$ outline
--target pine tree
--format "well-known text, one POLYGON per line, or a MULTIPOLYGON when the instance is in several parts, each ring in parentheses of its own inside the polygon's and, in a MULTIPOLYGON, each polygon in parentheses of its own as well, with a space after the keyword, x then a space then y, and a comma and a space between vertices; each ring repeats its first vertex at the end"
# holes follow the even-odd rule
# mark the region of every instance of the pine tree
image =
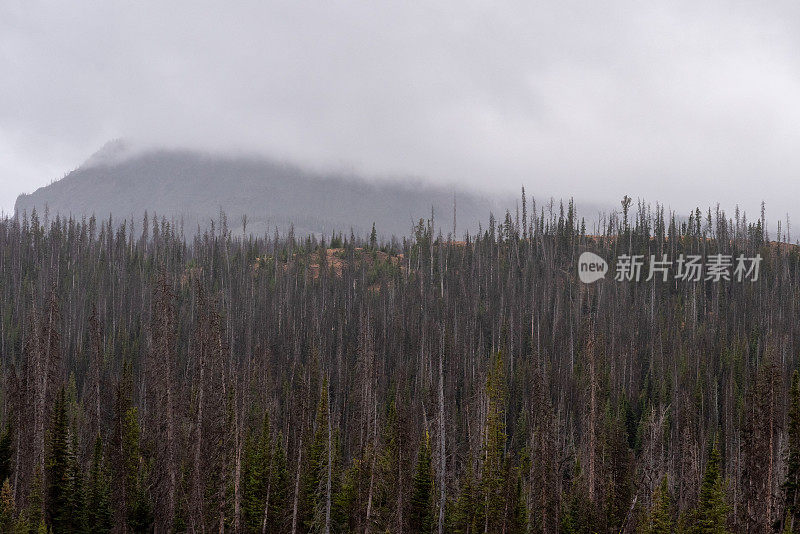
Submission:
MULTIPOLYGON (((264 451, 264 445, 262 441, 263 433, 263 428, 261 433, 254 436, 248 436, 245 446, 242 474, 242 511, 244 528, 249 532, 260 532, 263 513, 263 500, 265 500, 268 471, 269 450, 264 451)), ((268 418, 264 416, 264 426, 268 427, 268 418)))
POLYGON ((419 450, 412 482, 412 489, 409 507, 409 532, 413 534, 429 534, 433 529, 434 520, 433 505, 434 490, 433 485, 433 474, 430 439, 427 433, 419 450))
POLYGON ((244 523, 248 531, 256 532, 281 530, 280 519, 285 497, 287 478, 285 456, 282 452, 280 440, 273 443, 269 418, 265 413, 260 431, 257 435, 249 437, 245 455, 243 501, 244 523))
POLYGON ((7 423, 0 438, 0 483, 11 476, 11 468, 13 436, 13 428, 10 422, 7 423))
POLYGON ((619 531, 626 518, 631 500, 631 490, 629 466, 631 456, 625 427, 619 414, 607 413, 603 439, 604 445, 603 469, 605 476, 602 495, 604 513, 599 519, 600 524, 605 524, 608 530, 619 531))
POLYGON ((127 497, 127 523, 133 532, 148 532, 153 521, 151 505, 143 483, 146 476, 140 466, 142 460, 139 447, 140 431, 137 408, 131 407, 126 412, 124 417, 122 438, 124 477, 126 481, 127 497))
POLYGON ((15 521, 16 509, 13 492, 8 478, 5 478, 0 491, 0 532, 12 532, 15 527, 15 521))
POLYGON ((580 463, 576 461, 573 471, 568 493, 562 497, 564 503, 561 514, 561 532, 568 534, 574 534, 591 532, 591 504, 586 497, 588 491, 587 484, 584 477, 580 463))
POLYGON ((90 534, 99 534, 109 532, 112 527, 112 517, 110 503, 110 488, 108 471, 103 455, 102 440, 98 434, 96 439, 88 479, 88 485, 86 493, 86 507, 87 529, 90 534))
POLYGON ((270 504, 265 524, 262 524, 262 533, 275 532, 279 532, 284 530, 287 516, 287 502, 289 491, 290 478, 286 452, 284 448, 284 441, 282 432, 278 432, 275 438, 272 456, 272 465, 270 471, 270 504))
POLYGON ((67 497, 66 501, 67 505, 68 517, 67 524, 70 532, 85 532, 87 521, 85 503, 83 472, 77 458, 76 449, 73 436, 68 434, 67 447, 67 497))
POLYGON ((328 450, 328 398, 327 379, 323 384, 318 403, 314 427, 314 437, 311 443, 306 456, 307 460, 303 473, 301 485, 302 489, 302 500, 300 504, 300 516, 303 525, 307 532, 320 532, 324 531, 326 516, 327 478, 328 461, 329 457, 328 450))
POLYGON ((728 532, 726 525, 728 508, 725 501, 721 468, 721 455, 715 442, 711 450, 701 485, 698 505, 694 511, 690 531, 694 534, 724 534, 728 532))
POLYGON ((455 504, 451 519, 451 529, 454 533, 463 534, 476 531, 476 500, 477 498, 474 477, 473 463, 471 458, 468 458, 464 475, 462 480, 458 497, 455 504))
POLYGON ((24 522, 32 528, 41 525, 45 525, 45 518, 43 514, 44 499, 43 492, 43 484, 41 471, 36 468, 28 497, 27 504, 21 515, 24 516, 24 522))
POLYGON ((667 476, 665 474, 660 484, 655 490, 653 494, 653 500, 648 519, 646 532, 649 534, 669 534, 674 531, 674 527, 672 517, 672 505, 671 498, 669 493, 667 476))
POLYGON ((528 513, 522 481, 522 477, 517 473, 514 477, 516 481, 515 489, 511 489, 511 496, 509 505, 510 515, 508 519, 508 528, 504 530, 510 534, 525 534, 527 531, 528 517, 528 513))
POLYGON ((358 493, 359 484, 362 476, 360 459, 356 458, 348 468, 343 472, 340 484, 338 490, 334 496, 334 500, 338 514, 337 520, 337 524, 343 532, 348 532, 356 530, 358 493))

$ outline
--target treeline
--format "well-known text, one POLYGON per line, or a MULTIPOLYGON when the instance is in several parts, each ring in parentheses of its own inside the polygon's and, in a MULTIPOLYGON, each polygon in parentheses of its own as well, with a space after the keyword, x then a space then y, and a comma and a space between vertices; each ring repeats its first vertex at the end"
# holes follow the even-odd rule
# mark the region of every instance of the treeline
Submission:
POLYGON ((698 209, 685 218, 624 198, 621 211, 588 224, 577 217, 571 204, 538 206, 523 194, 518 212, 456 241, 453 225, 422 219, 409 238, 380 244, 376 236, 233 236, 223 218, 187 244, 170 221, 148 216, 139 224, 22 215, 0 221, 0 351, 1 361, 0 528, 1 532, 365 532, 369 533, 750 532, 800 532, 800 386, 797 379, 799 250, 768 238, 765 220, 698 209), (763 256, 758 281, 601 281, 588 286, 577 281, 576 260, 583 250, 593 250, 613 265, 620 254, 763 256))

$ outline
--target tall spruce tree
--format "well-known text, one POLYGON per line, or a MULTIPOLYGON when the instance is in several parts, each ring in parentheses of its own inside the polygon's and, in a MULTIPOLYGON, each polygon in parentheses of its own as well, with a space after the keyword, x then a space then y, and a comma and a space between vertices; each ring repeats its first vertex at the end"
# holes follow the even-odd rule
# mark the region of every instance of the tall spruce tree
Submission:
POLYGON ((13 492, 8 478, 5 478, 0 489, 0 532, 12 533, 15 529, 16 525, 15 523, 16 507, 13 492))
POLYGON ((95 440, 91 464, 87 482, 86 501, 86 517, 87 531, 91 534, 102 534, 112 531, 112 515, 110 503, 110 487, 108 467, 103 454, 103 445, 101 437, 98 435, 95 440))
POLYGON ((265 412, 260 430, 249 437, 245 453, 244 470, 243 508, 244 524, 247 532, 273 532, 282 530, 288 479, 286 460, 282 447, 282 439, 279 434, 278 439, 273 438, 269 417, 265 412))
POLYGON ((409 506, 409 532, 413 534, 429 534, 433 531, 434 515, 433 505, 434 501, 433 472, 430 438, 427 432, 419 449, 415 470, 412 481, 412 488, 409 506))
POLYGON ((655 488, 651 508, 647 519, 646 530, 646 534, 670 534, 674 531, 672 502, 669 492, 667 475, 664 475, 660 484, 655 488))
POLYGON ((505 423, 506 389, 503 354, 500 350, 491 357, 486 384, 487 412, 484 433, 480 487, 480 499, 479 503, 481 514, 479 526, 487 533, 501 532, 503 528, 506 510, 506 473, 507 467, 505 453, 506 440, 505 423))
POLYGON ((693 514, 690 530, 691 534, 724 534, 728 533, 727 520, 728 507, 725 501, 721 465, 721 456, 716 441, 712 446, 700 489, 699 500, 693 514))
POLYGON ((476 532, 477 527, 476 518, 476 505, 477 497, 474 476, 473 460, 468 457, 460 486, 460 490, 450 518, 450 530, 457 534, 466 534, 472 532, 476 532))
POLYGON ((6 424, 0 437, 0 483, 11 476, 13 445, 13 428, 11 423, 9 420, 6 424))

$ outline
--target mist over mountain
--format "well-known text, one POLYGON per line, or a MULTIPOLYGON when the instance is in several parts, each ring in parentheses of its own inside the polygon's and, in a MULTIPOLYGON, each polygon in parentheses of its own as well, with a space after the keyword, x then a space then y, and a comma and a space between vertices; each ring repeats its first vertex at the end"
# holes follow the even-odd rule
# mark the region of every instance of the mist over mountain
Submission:
POLYGON ((256 234, 274 231, 276 226, 283 233, 292 225, 298 235, 313 233, 329 235, 333 231, 354 232, 361 235, 369 234, 374 222, 378 233, 385 236, 409 234, 414 221, 430 217, 432 206, 439 226, 450 231, 453 223, 453 203, 455 198, 458 235, 477 229, 479 221, 486 222, 491 211, 498 213, 513 208, 514 199, 487 198, 472 192, 439 186, 374 180, 338 173, 326 174, 262 158, 212 155, 189 150, 161 149, 133 151, 119 141, 107 145, 78 168, 59 180, 32 193, 18 196, 15 207, 16 214, 30 213, 35 207, 40 214, 47 208, 50 215, 94 216, 140 222, 145 212, 181 222, 186 236, 203 229, 223 211, 233 232, 243 232, 243 215, 247 216, 246 232, 256 234))

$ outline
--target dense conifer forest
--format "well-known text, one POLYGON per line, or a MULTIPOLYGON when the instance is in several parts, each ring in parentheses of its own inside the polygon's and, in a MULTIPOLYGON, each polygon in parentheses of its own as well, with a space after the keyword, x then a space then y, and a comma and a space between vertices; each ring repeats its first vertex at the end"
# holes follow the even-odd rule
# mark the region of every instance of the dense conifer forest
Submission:
POLYGON ((188 241, 175 223, 152 216, 136 222, 52 217, 36 212, 0 220, 0 484, 0 532, 466 533, 713 532, 800 532, 800 386, 798 382, 800 267, 799 249, 782 243, 787 225, 770 238, 763 212, 757 220, 715 209, 682 214, 625 199, 619 212, 590 222, 577 218, 572 203, 539 205, 523 194, 517 211, 489 221, 476 235, 457 235, 456 218, 438 214, 415 225, 409 237, 383 242, 372 236, 233 235, 224 216, 188 241), (621 254, 726 254, 764 257, 758 281, 602 281, 589 285, 577 281, 576 260, 583 250, 593 250, 613 264, 621 254))

